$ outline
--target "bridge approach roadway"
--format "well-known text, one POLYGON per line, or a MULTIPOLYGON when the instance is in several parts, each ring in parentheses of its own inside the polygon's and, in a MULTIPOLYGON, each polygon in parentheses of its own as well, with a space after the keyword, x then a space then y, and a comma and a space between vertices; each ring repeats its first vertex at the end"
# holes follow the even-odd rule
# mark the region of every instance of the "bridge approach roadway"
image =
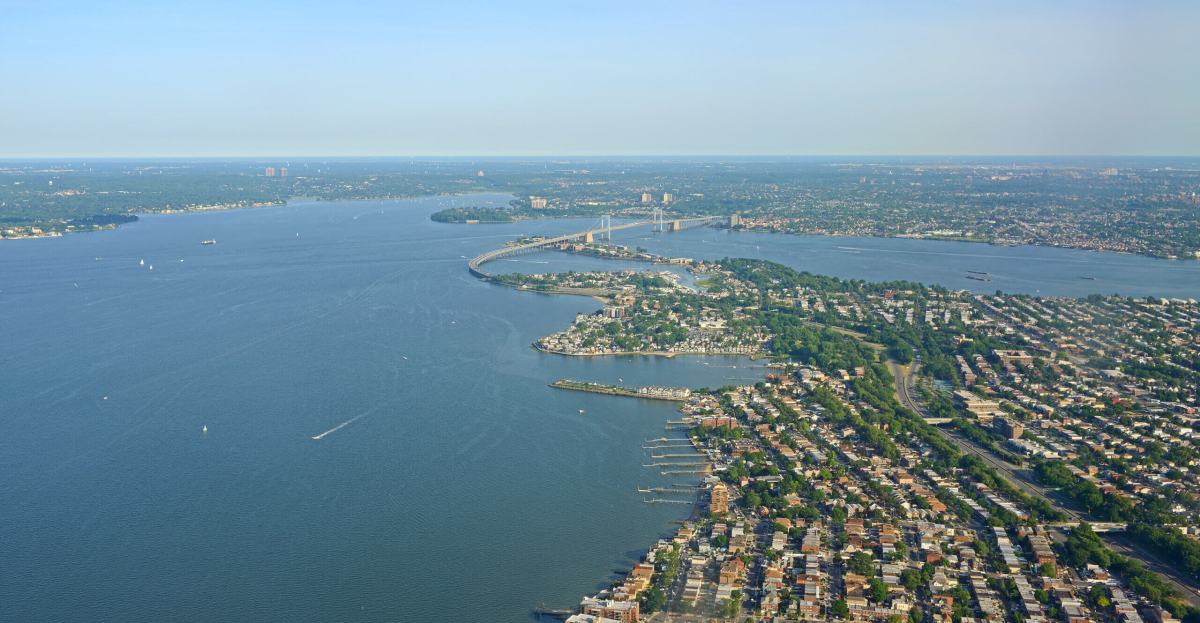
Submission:
POLYGON ((677 231, 688 227, 707 224, 713 221, 717 217, 695 217, 697 218, 677 219, 657 223, 653 221, 641 221, 604 227, 538 240, 524 244, 508 246, 486 252, 468 261, 468 269, 475 276, 484 280, 491 280, 494 276, 483 269, 484 264, 509 256, 532 252, 574 240, 590 240, 595 236, 621 230, 656 224, 663 225, 670 223, 670 231, 677 231))

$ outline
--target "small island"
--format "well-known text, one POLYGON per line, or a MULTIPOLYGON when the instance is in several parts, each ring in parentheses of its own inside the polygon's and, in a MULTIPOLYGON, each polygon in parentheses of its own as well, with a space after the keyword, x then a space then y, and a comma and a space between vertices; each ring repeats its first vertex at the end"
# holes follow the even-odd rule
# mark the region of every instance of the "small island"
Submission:
POLYGON ((494 207, 460 207, 444 209, 433 213, 430 217, 432 221, 447 223, 463 223, 467 224, 484 223, 509 223, 514 222, 518 219, 511 210, 494 207))

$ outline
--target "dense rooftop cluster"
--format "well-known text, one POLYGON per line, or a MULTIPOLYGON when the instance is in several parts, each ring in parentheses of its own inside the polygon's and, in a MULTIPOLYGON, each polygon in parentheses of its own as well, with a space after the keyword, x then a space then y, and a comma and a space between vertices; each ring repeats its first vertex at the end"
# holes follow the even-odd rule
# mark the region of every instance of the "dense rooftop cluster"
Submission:
POLYGON ((607 297, 608 304, 596 314, 579 314, 572 325, 565 330, 539 339, 535 346, 544 351, 567 355, 599 355, 649 353, 670 354, 731 354, 758 355, 765 349, 765 334, 751 327, 748 316, 725 294, 693 290, 680 284, 674 273, 664 272, 648 276, 634 271, 619 273, 596 272, 530 276, 527 281, 507 275, 502 281, 536 289, 602 287, 615 293, 607 297))
MULTIPOLYGON (((1040 621, 1137 623, 1199 617, 1192 588, 1200 572, 1195 421, 1199 308, 1194 301, 1097 297, 1065 299, 955 292, 908 283, 875 284, 813 276, 761 261, 690 262, 699 288, 628 289, 557 337, 589 334, 627 318, 659 319, 698 329, 705 318, 754 336, 773 360, 774 372, 760 384, 693 393, 681 409, 688 440, 709 466, 702 494, 705 509, 652 548, 627 580, 584 601, 573 621, 695 620, 1040 621), (1170 574, 1170 581, 1150 571, 1139 559, 1150 557, 1170 574)), ((653 341, 660 324, 623 325, 620 333, 653 341)))
POLYGON ((528 180, 529 195, 519 195, 511 214, 518 217, 611 214, 641 219, 657 206, 673 214, 740 215, 738 227, 783 232, 848 236, 892 236, 965 240, 1006 244, 1034 244, 1143 254, 1164 257, 1194 257, 1200 250, 1200 175, 1193 163, 1148 161, 1102 162, 1096 161, 928 162, 847 160, 839 163, 804 160, 764 161, 587 163, 544 172, 528 180))
POLYGON ((659 207, 674 215, 740 215, 738 227, 797 233, 944 238, 1008 244, 1037 244, 1136 253, 1164 257, 1193 257, 1200 249, 1200 167, 1189 159, 1077 159, 957 160, 855 159, 827 160, 778 158, 710 160, 680 159, 595 160, 511 159, 493 161, 394 159, 371 161, 298 159, 287 163, 248 160, 143 162, 120 161, 0 163, 0 237, 21 237, 109 227, 134 219, 137 213, 280 204, 298 196, 326 200, 388 198, 493 191, 516 197, 508 206, 483 205, 451 208, 433 215, 434 220, 453 222, 507 222, 521 218, 611 214, 615 217, 645 218, 659 207), (287 166, 288 176, 266 174, 266 169, 287 166))
POLYGON ((1198 180, 1193 173, 1177 171, 1076 167, 970 166, 881 165, 842 170, 861 173, 856 184, 843 181, 835 195, 806 196, 797 202, 778 197, 744 213, 739 226, 747 229, 837 235, 931 238, 988 242, 998 244, 1033 244, 1153 255, 1163 257, 1195 257, 1200 241, 1192 224, 1200 214, 1195 193, 1198 180))

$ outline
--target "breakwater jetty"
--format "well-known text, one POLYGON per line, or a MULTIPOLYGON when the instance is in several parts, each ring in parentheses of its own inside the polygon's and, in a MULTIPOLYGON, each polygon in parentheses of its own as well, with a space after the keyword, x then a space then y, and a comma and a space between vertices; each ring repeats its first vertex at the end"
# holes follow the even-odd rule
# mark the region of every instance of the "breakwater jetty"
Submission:
POLYGON ((686 401, 691 395, 691 390, 687 388, 651 386, 650 387, 630 388, 614 385, 580 381, 568 379, 560 379, 550 383, 550 386, 560 389, 597 393, 609 395, 681 402, 686 401))

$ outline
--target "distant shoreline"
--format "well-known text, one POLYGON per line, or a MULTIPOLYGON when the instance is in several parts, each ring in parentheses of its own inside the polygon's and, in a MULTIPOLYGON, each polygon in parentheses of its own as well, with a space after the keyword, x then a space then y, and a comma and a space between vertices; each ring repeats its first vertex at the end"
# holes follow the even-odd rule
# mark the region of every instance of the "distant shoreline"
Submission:
MULTIPOLYGON (((751 233, 774 234, 798 236, 815 236, 831 238, 864 238, 969 243, 997 247, 1029 247, 1063 249, 1115 254, 1127 256, 1143 257, 1167 261, 1179 261, 1200 260, 1200 255, 1190 255, 1168 256, 1079 245, 1056 244, 1051 242, 1009 241, 970 236, 901 233, 895 234, 862 234, 819 231, 794 231, 761 227, 742 227, 733 231, 741 231, 751 233)), ((448 224, 460 225, 509 224, 526 221, 548 221, 587 218, 594 215, 533 215, 519 214, 513 216, 511 221, 457 220, 437 221, 448 224)))
POLYGON ((82 234, 116 230, 123 225, 135 223, 143 217, 148 216, 219 212, 276 207, 286 207, 295 203, 347 203, 377 201, 400 201, 430 197, 464 197, 477 194, 489 194, 485 192, 468 192, 466 193, 436 193, 396 196, 365 197, 338 199, 324 199, 317 197, 300 197, 283 201, 244 203, 208 204, 191 207, 169 208, 116 215, 123 217, 127 216, 132 217, 128 222, 108 224, 89 228, 47 231, 35 234, 23 234, 8 236, 3 235, 3 229, 12 226, 0 224, 0 241, 58 238, 71 234, 82 234))
POLYGON ((1049 243, 1027 242, 1007 242, 989 238, 911 234, 857 234, 816 231, 793 231, 765 228, 742 228, 736 231, 753 233, 834 238, 865 238, 887 240, 907 240, 941 242, 957 242, 1007 248, 1024 247, 1071 250, 1147 258, 1168 261, 1200 260, 1200 256, 1164 256, 1126 251, 1049 243))
MULTIPOLYGON (((458 193, 435 193, 411 195, 326 199, 315 197, 307 197, 284 201, 259 202, 250 204, 212 204, 181 208, 171 208, 118 215, 133 217, 129 222, 106 224, 85 229, 55 230, 35 234, 3 235, 2 231, 6 226, 0 223, 0 241, 57 238, 70 234, 89 233, 115 230, 124 225, 135 222, 144 216, 216 212, 274 207, 285 207, 295 202, 334 203, 347 203, 377 201, 399 201, 431 197, 465 197, 478 194, 492 194, 487 191, 458 193)), ((1145 258, 1167 261, 1200 261, 1200 255, 1163 256, 1146 253, 1096 248, 1087 246, 1032 242, 1008 242, 987 238, 914 234, 857 234, 817 231, 792 231, 768 228, 743 228, 731 231, 799 236, 817 236, 831 238, 869 238, 885 240, 910 240, 944 242, 958 242, 1000 247, 1029 247, 1074 250, 1145 258)), ((512 224, 527 221, 549 221, 585 218, 590 215, 522 215, 515 215, 511 221, 470 220, 433 221, 449 225, 497 225, 512 224)), ((507 195, 511 193, 495 192, 507 195)))

